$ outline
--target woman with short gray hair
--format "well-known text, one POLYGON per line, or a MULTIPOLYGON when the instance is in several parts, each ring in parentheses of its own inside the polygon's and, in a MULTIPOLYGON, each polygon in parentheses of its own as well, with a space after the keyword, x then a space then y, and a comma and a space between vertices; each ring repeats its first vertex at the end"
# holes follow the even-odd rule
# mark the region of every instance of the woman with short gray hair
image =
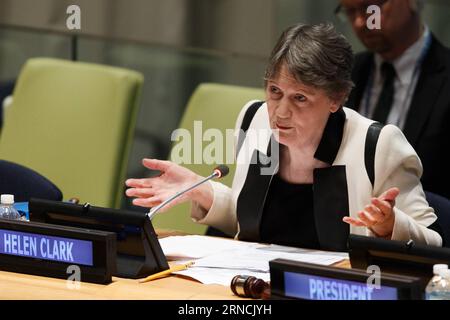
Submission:
MULTIPOLYGON (((383 127, 343 106, 352 88, 351 73, 353 61, 353 53, 348 41, 329 24, 311 25, 298 24, 287 29, 280 37, 271 55, 265 76, 266 102, 251 101, 244 106, 237 120, 236 130, 242 129, 237 144, 237 165, 232 188, 217 182, 209 182, 192 191, 172 204, 191 200, 193 204, 191 215, 194 220, 217 228, 239 239, 308 248, 346 251, 349 233, 399 240, 413 240, 419 243, 441 246, 442 242, 440 235, 428 227, 435 222, 436 216, 426 201, 419 179, 422 171, 420 160, 399 129, 391 124, 383 127), (251 139, 244 133, 251 130, 269 130, 274 133, 264 141, 251 139), (246 154, 252 155, 251 161, 245 158, 246 154), (272 160, 269 165, 261 159, 272 160)), ((159 204, 181 188, 199 181, 201 177, 187 169, 167 161, 145 159, 144 166, 161 171, 162 175, 152 178, 127 180, 127 195, 139 198, 132 201, 136 205, 151 207, 159 204)))
POLYGON ((265 74, 265 86, 269 79, 276 77, 282 64, 286 64, 287 69, 292 76, 297 80, 308 86, 320 87, 331 97, 338 99, 348 96, 353 86, 351 78, 354 56, 351 46, 347 41, 344 36, 338 33, 331 24, 315 25, 311 26, 300 24, 292 27, 283 32, 272 52, 265 74))

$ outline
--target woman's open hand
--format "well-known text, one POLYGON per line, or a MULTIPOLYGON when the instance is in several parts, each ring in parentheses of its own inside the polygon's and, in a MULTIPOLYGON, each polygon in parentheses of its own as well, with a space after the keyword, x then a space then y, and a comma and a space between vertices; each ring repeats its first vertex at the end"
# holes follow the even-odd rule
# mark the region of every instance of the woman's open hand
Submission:
MULTIPOLYGON (((126 190, 127 197, 137 197, 133 201, 134 205, 145 207, 153 207, 158 205, 176 193, 190 186, 199 181, 202 178, 190 170, 172 162, 154 159, 143 159, 143 165, 149 169, 153 170, 157 170, 161 172, 159 176, 139 179, 127 179, 126 186, 130 188, 126 190)), ((177 204, 191 200, 200 192, 198 187, 188 192, 166 205, 162 211, 164 211, 177 204)))
POLYGON ((386 237, 391 237, 393 231, 395 219, 394 210, 395 200, 399 193, 399 188, 390 188, 378 197, 371 198, 371 204, 365 206, 364 210, 358 212, 359 220, 351 217, 344 217, 343 221, 349 224, 360 227, 366 227, 379 237, 388 238, 386 237))

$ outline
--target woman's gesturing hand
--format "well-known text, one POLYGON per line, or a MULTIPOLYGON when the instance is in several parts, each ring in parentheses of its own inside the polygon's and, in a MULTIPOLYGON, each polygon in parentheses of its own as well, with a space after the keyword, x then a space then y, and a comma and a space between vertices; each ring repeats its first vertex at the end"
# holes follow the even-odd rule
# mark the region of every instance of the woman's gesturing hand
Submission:
POLYGON ((351 217, 344 217, 343 221, 349 224, 360 227, 364 226, 368 228, 379 237, 389 237, 392 235, 395 219, 394 211, 393 209, 395 205, 395 200, 399 193, 399 188, 390 188, 378 197, 372 199, 369 205, 365 206, 364 210, 358 212, 359 220, 351 217))
MULTIPOLYGON (((176 193, 194 184, 202 178, 190 170, 183 167, 172 162, 153 159, 143 159, 143 165, 149 169, 153 170, 157 170, 161 172, 159 176, 139 179, 127 179, 126 186, 130 188, 126 190, 126 195, 130 197, 135 197, 133 204, 138 206, 147 207, 152 207, 156 206, 176 193)), ((199 200, 203 206, 205 199, 211 198, 212 203, 212 188, 205 184, 184 194, 165 206, 161 211, 164 211, 177 204, 191 200, 199 200)))

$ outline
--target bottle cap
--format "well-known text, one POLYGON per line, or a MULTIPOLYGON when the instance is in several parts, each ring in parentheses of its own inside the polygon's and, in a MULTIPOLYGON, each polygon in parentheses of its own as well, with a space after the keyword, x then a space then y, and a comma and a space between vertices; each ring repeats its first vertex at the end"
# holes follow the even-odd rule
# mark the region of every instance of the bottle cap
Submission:
POLYGON ((10 194, 3 194, 0 196, 0 200, 1 204, 14 204, 14 195, 10 194))
POLYGON ((433 272, 435 275, 439 275, 440 274, 440 270, 446 270, 448 269, 448 265, 444 264, 435 264, 433 267, 433 272))

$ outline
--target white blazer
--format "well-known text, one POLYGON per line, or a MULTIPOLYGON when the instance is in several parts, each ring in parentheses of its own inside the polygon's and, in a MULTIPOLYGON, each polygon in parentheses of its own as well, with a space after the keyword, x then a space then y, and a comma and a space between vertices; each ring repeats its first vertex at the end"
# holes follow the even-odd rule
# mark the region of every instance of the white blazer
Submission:
MULTIPOLYGON (((357 218, 357 213, 370 203, 372 197, 378 196, 391 187, 398 187, 400 191, 394 208, 395 220, 392 239, 406 241, 411 239, 418 243, 438 246, 442 245, 441 235, 428 228, 437 218, 433 210, 427 203, 420 181, 422 166, 419 158, 400 130, 392 125, 384 126, 379 136, 375 156, 375 179, 373 187, 367 173, 364 160, 365 141, 367 130, 373 121, 362 116, 350 109, 344 107, 336 113, 331 114, 314 158, 329 163, 329 168, 314 169, 314 213, 319 241, 323 249, 338 250, 345 250, 349 233, 370 236, 374 236, 368 228, 351 226, 341 221, 347 215, 357 218)), ((194 221, 212 226, 234 235, 236 239, 258 241, 260 223, 265 199, 272 177, 278 171, 278 164, 271 175, 260 175, 260 169, 265 166, 258 161, 250 161, 243 159, 245 152, 238 152, 236 170, 231 188, 217 182, 210 182, 214 191, 213 207, 207 212, 196 203, 192 204, 191 215, 194 221)), ((247 135, 240 150, 250 150, 254 152, 252 160, 271 156, 271 138, 254 140, 247 135)), ((267 106, 265 102, 256 112, 248 128, 270 130, 267 106)), ((240 128, 246 111, 255 101, 250 101, 243 108, 237 120, 236 129, 240 128)))

